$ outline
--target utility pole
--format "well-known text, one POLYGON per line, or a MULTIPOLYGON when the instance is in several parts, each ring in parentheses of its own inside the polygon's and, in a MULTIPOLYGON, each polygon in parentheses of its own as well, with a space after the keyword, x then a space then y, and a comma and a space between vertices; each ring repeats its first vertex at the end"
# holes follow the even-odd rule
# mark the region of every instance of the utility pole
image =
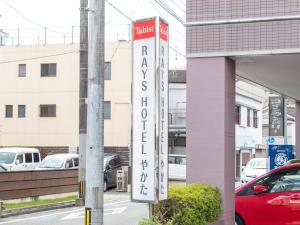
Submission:
POLYGON ((80 0, 80 60, 80 69, 79 104, 79 197, 81 201, 80 206, 85 204, 86 170, 86 144, 87 122, 87 101, 86 103, 87 96, 87 92, 88 62, 88 13, 87 8, 88 4, 88 0, 80 0))
POLYGON ((86 221, 88 220, 88 224, 95 225, 103 225, 103 190, 104 176, 103 172, 104 140, 104 125, 103 121, 104 111, 104 45, 104 17, 105 0, 89 0, 88 35, 88 93, 87 128, 87 140, 86 163, 86 214, 86 221))

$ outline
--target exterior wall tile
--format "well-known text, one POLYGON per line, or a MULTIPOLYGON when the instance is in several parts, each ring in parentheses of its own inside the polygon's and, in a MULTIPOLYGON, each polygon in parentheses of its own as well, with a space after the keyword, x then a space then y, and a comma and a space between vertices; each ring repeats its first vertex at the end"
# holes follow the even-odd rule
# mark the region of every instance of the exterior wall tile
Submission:
POLYGON ((281 49, 300 48, 300 21, 295 20, 293 21, 286 21, 266 22, 247 24, 217 25, 209 26, 187 27, 187 54, 209 52, 225 52, 242 51, 265 50, 281 49))
POLYGON ((187 0, 186 6, 187 12, 187 18, 186 18, 188 22, 195 21, 199 21, 214 20, 228 18, 238 18, 261 17, 275 16, 292 15, 299 15, 300 9, 300 1, 296 0, 213 0, 187 0))

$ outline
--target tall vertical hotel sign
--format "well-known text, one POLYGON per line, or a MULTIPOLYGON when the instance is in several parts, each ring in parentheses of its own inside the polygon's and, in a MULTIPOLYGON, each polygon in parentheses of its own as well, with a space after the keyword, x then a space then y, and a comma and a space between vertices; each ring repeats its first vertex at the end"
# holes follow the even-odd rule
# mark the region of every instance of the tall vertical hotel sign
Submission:
POLYGON ((155 67, 156 63, 156 22, 155 18, 139 21, 138 21, 133 24, 133 85, 132 89, 133 93, 132 101, 133 107, 133 112, 132 125, 133 125, 132 138, 132 199, 137 201, 152 202, 156 202, 156 179, 155 162, 156 154, 155 147, 156 143, 155 138, 155 86, 156 78, 155 80, 156 71, 155 67))
POLYGON ((149 19, 137 21, 133 23, 133 74, 132 97, 133 112, 132 123, 133 127, 132 136, 132 199, 138 201, 154 203, 167 198, 168 186, 168 53, 168 45, 169 33, 168 24, 161 19, 158 22, 155 17, 149 19), (155 52, 159 52, 158 61, 155 52), (159 39, 158 45, 155 41, 159 39))
POLYGON ((158 88, 159 92, 158 97, 159 95, 159 111, 158 115, 159 131, 158 135, 159 137, 158 151, 159 159, 159 180, 158 184, 159 194, 159 200, 167 199, 168 195, 167 196, 168 188, 168 88, 168 56, 169 54, 168 49, 168 45, 169 33, 168 24, 161 19, 159 21, 159 31, 160 29, 159 36, 159 86, 158 88))

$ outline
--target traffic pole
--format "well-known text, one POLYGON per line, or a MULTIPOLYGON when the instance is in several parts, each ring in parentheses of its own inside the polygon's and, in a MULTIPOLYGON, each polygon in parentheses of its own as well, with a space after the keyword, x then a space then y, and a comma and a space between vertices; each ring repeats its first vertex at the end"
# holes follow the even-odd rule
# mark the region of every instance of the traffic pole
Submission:
POLYGON ((88 96, 87 119, 87 134, 86 169, 86 206, 85 221, 92 225, 103 225, 103 185, 104 181, 103 166, 104 146, 103 148, 104 141, 103 128, 104 102, 103 100, 104 94, 104 18, 105 0, 89 0, 88 33, 88 96))
POLYGON ((87 94, 88 64, 88 11, 87 13, 88 0, 80 0, 80 52, 79 56, 80 64, 80 73, 79 96, 79 154, 79 198, 80 202, 79 205, 85 205, 85 196, 86 178, 85 173, 86 175, 86 153, 87 119, 87 104, 86 100, 87 98, 87 94))

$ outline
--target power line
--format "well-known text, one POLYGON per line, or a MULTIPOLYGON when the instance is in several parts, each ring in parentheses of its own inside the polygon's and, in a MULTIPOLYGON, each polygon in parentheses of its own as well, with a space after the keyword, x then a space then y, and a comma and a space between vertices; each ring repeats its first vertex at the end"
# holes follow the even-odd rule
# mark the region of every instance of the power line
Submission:
MULTIPOLYGON (((65 55, 69 54, 78 53, 80 52, 77 50, 74 51, 66 52, 56 54, 52 54, 48 55, 35 57, 29 58, 20 59, 8 61, 0 61, 0 64, 4 64, 18 62, 32 60, 46 58, 57 56, 65 55)), ((111 62, 120 46, 120 42, 118 42, 118 44, 115 49, 109 61, 111 62)))
POLYGON ((185 13, 186 11, 177 3, 173 0, 170 0, 173 4, 177 6, 180 10, 183 10, 181 11, 185 13))
MULTIPOLYGON (((172 27, 181 37, 185 38, 185 36, 176 28, 174 28, 176 27, 171 24, 169 24, 171 28, 172 27)), ((148 1, 153 7, 158 14, 161 14, 158 8, 153 4, 152 0, 148 0, 148 1)))
POLYGON ((167 12, 172 16, 178 21, 182 24, 184 24, 184 22, 181 18, 181 17, 176 14, 165 1, 161 0, 153 0, 157 3, 167 12))
MULTIPOLYGON (((26 17, 16 8, 10 4, 5 0, 2 0, 2 2, 3 2, 10 8, 17 13, 20 17, 29 22, 32 24, 37 25, 35 26, 41 27, 45 29, 46 27, 26 17)), ((57 33, 65 34, 67 33, 56 31, 57 30, 48 29, 47 30, 57 33)))
POLYGON ((183 0, 177 0, 185 7, 186 4, 185 3, 183 0))
MULTIPOLYGON (((173 47, 169 45, 170 49, 171 49, 183 57, 186 58, 186 56, 178 51, 178 50, 173 47)), ((154 8, 158 13, 159 15, 160 13, 153 3, 152 4, 151 0, 148 0, 149 2, 154 8)), ((133 19, 129 17, 129 20, 132 21, 133 21, 133 19)), ((119 10, 118 11, 119 13, 119 10)))
MULTIPOLYGON (((125 17, 132 22, 134 21, 134 20, 125 14, 119 9, 107 0, 104 0, 109 4, 116 10, 125 17)), ((171 46, 169 46, 172 50, 176 52, 180 55, 185 58, 186 56, 178 51, 178 50, 171 46)), ((156 5, 152 4, 151 0, 148 0, 150 3, 155 9, 160 14, 158 10, 155 6, 156 5)), ((183 36, 181 33, 182 32, 180 32, 174 28, 179 34, 183 36)))
POLYGON ((66 52, 55 54, 48 55, 35 57, 29 58, 20 59, 16 60, 6 61, 0 61, 0 64, 4 64, 18 62, 32 60, 46 58, 57 56, 66 55, 68 54, 79 53, 79 50, 75 50, 75 51, 66 52))
POLYGON ((177 53, 181 56, 185 58, 186 58, 186 56, 173 47, 171 46, 168 47, 177 53))
POLYGON ((107 3, 117 11, 126 18, 132 22, 133 20, 119 9, 117 7, 107 0, 105 0, 107 3))
MULTIPOLYGON (((120 15, 121 14, 118 14, 105 23, 105 25, 106 25, 110 23, 120 15)), ((121 12, 127 7, 130 0, 128 0, 123 8, 120 10, 121 12)), ((113 5, 111 3, 107 2, 107 3, 113 5)), ((125 14, 124 16, 127 18, 125 14)), ((115 7, 114 9, 116 10, 115 7)))

